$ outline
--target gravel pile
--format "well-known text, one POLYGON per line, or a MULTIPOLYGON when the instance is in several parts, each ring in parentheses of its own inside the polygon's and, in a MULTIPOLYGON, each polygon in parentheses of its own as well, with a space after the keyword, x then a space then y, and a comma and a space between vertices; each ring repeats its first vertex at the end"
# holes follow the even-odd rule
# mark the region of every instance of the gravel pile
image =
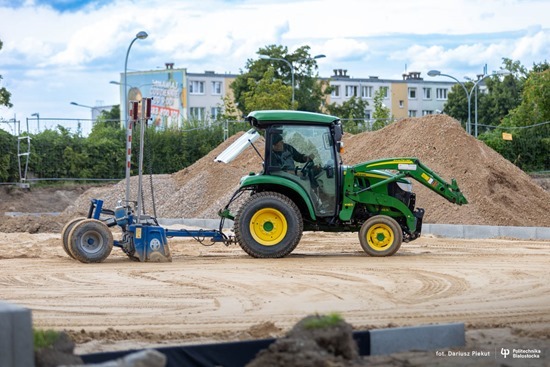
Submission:
POLYGON ((417 206, 426 209, 425 223, 436 223, 484 225, 550 227, 550 193, 546 191, 525 173, 482 142, 467 134, 456 120, 446 115, 430 115, 425 117, 404 119, 375 132, 364 133, 353 136, 347 136, 345 140, 346 151, 343 155, 344 162, 348 164, 389 157, 416 157, 449 183, 454 177, 470 204, 461 206, 454 205, 417 182, 413 180, 413 189, 417 194, 417 206))
MULTIPOLYGON (((413 180, 413 187, 417 195, 417 206, 426 209, 425 223, 550 227, 550 194, 526 174, 483 143, 465 132, 457 121, 446 115, 430 115, 425 117, 404 119, 377 131, 344 136, 345 151, 342 155, 345 164, 350 165, 370 160, 394 157, 416 157, 449 183, 454 177, 470 204, 462 206, 453 205, 440 196, 413 180)), ((262 160, 250 146, 236 159, 228 164, 215 162, 215 158, 243 133, 239 133, 230 138, 194 164, 172 175, 152 175, 157 218, 219 218, 217 214, 225 205, 238 187, 240 178, 250 172, 259 172, 262 168, 262 160)), ((105 200, 104 207, 114 209, 118 200, 124 199, 126 184, 122 181, 114 185, 90 189, 83 194, 57 218, 41 218, 40 223, 28 222, 34 232, 60 228, 71 218, 87 214, 91 197, 105 200)), ((144 187, 144 207, 147 214, 153 214, 153 204, 151 192, 150 177, 146 174, 143 179, 144 187)), ((137 177, 131 177, 131 197, 134 201, 137 197, 137 177)), ((262 138, 254 144, 263 155, 264 142, 262 138)), ((17 231, 24 230, 20 220, 12 223, 17 231)), ((11 223, 5 223, 0 230, 10 232, 11 223)))

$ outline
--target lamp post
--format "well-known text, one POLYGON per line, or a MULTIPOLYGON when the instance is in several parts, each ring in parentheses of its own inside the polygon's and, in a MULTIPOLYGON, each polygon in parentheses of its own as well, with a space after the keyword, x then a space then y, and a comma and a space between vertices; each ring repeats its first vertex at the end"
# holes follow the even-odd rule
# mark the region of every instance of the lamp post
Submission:
MULTIPOLYGON (((38 118, 37 119, 38 132, 40 132, 40 117, 39 113, 34 113, 30 116, 34 116, 38 118)), ((28 130, 28 125, 27 127, 27 132, 28 130)))
MULTIPOLYGON (((259 57, 260 59, 271 60, 276 60, 285 62, 289 67, 291 72, 291 76, 292 98, 292 104, 294 104, 295 100, 294 74, 295 74, 294 68, 292 63, 285 59, 281 58, 277 58, 268 56, 269 55, 260 54, 259 57)), ((310 59, 317 59, 326 57, 327 56, 323 54, 319 54, 311 58, 303 58, 296 61, 302 61, 310 59)))
POLYGON ((96 108, 98 107, 94 107, 77 103, 78 102, 70 102, 70 104, 76 106, 90 109, 91 111, 92 120, 95 120, 94 115, 94 110, 98 109, 96 108))
MULTIPOLYGON (((478 135, 478 131, 477 110, 477 89, 476 89, 479 83, 488 77, 493 76, 507 75, 510 74, 508 71, 500 70, 498 71, 494 71, 490 74, 487 74, 479 78, 474 84, 471 90, 470 89, 470 94, 469 99, 471 99, 472 91, 476 90, 476 106, 475 125, 475 130, 474 135, 477 139, 478 135)), ((470 102, 469 100, 469 104, 470 106, 470 102)))
MULTIPOLYGON (((488 77, 493 76, 507 75, 510 74, 508 71, 503 70, 497 71, 493 71, 493 73, 484 75, 477 80, 474 84, 470 91, 467 90, 465 85, 453 76, 446 74, 444 74, 437 70, 429 70, 428 75, 432 77, 439 76, 445 76, 455 80, 461 85, 465 92, 467 97, 468 103, 468 121, 467 132, 471 135, 471 97, 472 93, 479 83, 488 77)), ((476 117, 474 135, 477 139, 478 133, 477 114, 476 112, 476 117)))
POLYGON ((292 103, 293 105, 295 100, 294 85, 294 71, 293 67, 291 63, 285 59, 281 58, 277 58, 271 57, 267 55, 260 54, 259 57, 261 59, 272 60, 276 60, 285 62, 289 67, 291 72, 291 78, 292 98, 292 103))
POLYGON ((431 77, 441 76, 445 76, 450 78, 456 81, 464 90, 465 91, 468 103, 468 116, 466 130, 468 134, 471 134, 471 130, 470 101, 470 94, 467 89, 463 82, 459 81, 458 79, 453 76, 446 74, 442 73, 438 70, 431 70, 426 74, 431 77))
POLYGON ((126 160, 125 177, 126 183, 125 204, 129 206, 130 180, 131 154, 131 144, 132 132, 131 127, 128 122, 128 106, 127 73, 127 67, 129 54, 132 46, 135 41, 139 39, 147 39, 148 35, 145 31, 139 31, 129 45, 125 58, 124 71, 124 106, 125 119, 124 117, 126 132, 127 132, 126 141, 126 160))

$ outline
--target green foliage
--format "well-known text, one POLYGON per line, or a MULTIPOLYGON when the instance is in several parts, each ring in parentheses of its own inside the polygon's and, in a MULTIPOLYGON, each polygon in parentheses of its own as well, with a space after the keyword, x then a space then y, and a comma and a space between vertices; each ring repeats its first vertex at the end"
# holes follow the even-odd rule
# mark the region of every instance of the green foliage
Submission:
POLYGON ((17 148, 17 138, 5 131, 0 129, 0 182, 13 182, 18 181, 19 176, 18 171, 17 148))
MULTIPOLYGON (((11 93, 4 87, 0 87, 0 106, 5 106, 9 108, 13 107, 13 105, 10 101, 11 97, 11 93)), ((0 39, 0 51, 3 47, 3 43, 0 39)), ((0 74, 0 81, 2 80, 2 76, 0 74)))
POLYGON ((372 130, 377 130, 385 126, 390 123, 391 119, 391 110, 383 104, 385 93, 384 89, 380 89, 374 93, 373 101, 374 107, 374 111, 372 117, 374 121, 372 128, 372 130))
POLYGON ((246 108, 250 111, 259 110, 282 109, 291 109, 291 97, 292 91, 290 86, 284 85, 282 81, 274 78, 274 68, 269 68, 265 73, 263 78, 261 80, 257 81, 251 78, 248 79, 248 91, 244 93, 244 100, 246 108))
POLYGON ((308 318, 304 320, 304 328, 309 329, 320 329, 329 328, 335 326, 344 321, 341 315, 337 313, 331 313, 327 315, 316 315, 313 317, 308 318))
POLYGON ((317 62, 309 54, 310 46, 302 46, 293 53, 289 53, 287 46, 275 45, 270 45, 257 51, 257 55, 266 55, 272 58, 285 60, 285 61, 269 59, 248 59, 245 66, 245 71, 240 74, 231 85, 235 98, 236 104, 242 115, 246 115, 258 106, 273 105, 276 98, 265 96, 267 88, 264 84, 277 83, 278 85, 274 87, 278 93, 282 92, 281 83, 291 90, 287 98, 277 102, 277 105, 281 104, 289 106, 285 108, 316 112, 320 112, 323 99, 325 94, 322 83, 318 83, 317 62), (292 72, 288 62, 294 70, 295 103, 291 107, 292 85, 292 72), (273 68, 273 73, 266 73, 273 68), (255 97, 256 93, 263 94, 255 97))
MULTIPOLYGON (((61 126, 31 135, 31 152, 29 164, 29 176, 36 179, 69 178, 120 179, 125 176, 126 158, 126 130, 121 128, 117 119, 115 124, 108 114, 95 123, 89 136, 84 138, 79 131, 75 133, 61 126)), ((146 127, 144 139, 144 173, 162 174, 176 172, 194 163, 223 142, 224 135, 231 136, 236 133, 251 128, 243 121, 224 121, 213 122, 210 126, 202 121, 187 121, 182 128, 167 128, 163 129, 153 126, 146 127)), ((0 182, 17 182, 19 178, 17 158, 17 138, 0 129, 0 182)), ((138 175, 138 161, 140 141, 140 124, 136 126, 132 131, 132 146, 131 175, 138 175)), ((118 113, 117 108, 113 108, 114 114, 118 113)))
POLYGON ((504 58, 501 69, 511 74, 504 76, 493 76, 485 78, 481 83, 487 87, 487 93, 481 93, 479 83, 474 90, 474 82, 465 82, 463 87, 459 84, 454 85, 448 95, 448 99, 444 108, 445 113, 460 121, 465 128, 468 120, 468 100, 467 95, 470 95, 470 119, 472 126, 472 132, 474 132, 475 126, 475 107, 477 102, 478 130, 479 134, 487 131, 487 127, 498 126, 508 114, 512 110, 520 104, 523 86, 527 73, 526 69, 517 61, 504 58))
POLYGON ((55 342, 60 336, 59 332, 52 330, 33 329, 34 350, 38 350, 44 348, 52 346, 55 342))
POLYGON ((479 138, 524 171, 535 171, 550 170, 550 123, 544 123, 550 121, 550 69, 542 67, 536 70, 544 70, 540 72, 531 71, 524 83, 523 91, 520 104, 507 115, 499 125, 499 129, 482 134, 479 138), (513 141, 503 141, 501 135, 503 131, 511 133, 513 141))
POLYGON ((348 100, 343 102, 342 104, 332 103, 325 106, 326 109, 329 114, 340 117, 343 121, 344 131, 354 134, 364 131, 363 125, 366 117, 365 111, 369 104, 366 100, 353 96, 348 100))

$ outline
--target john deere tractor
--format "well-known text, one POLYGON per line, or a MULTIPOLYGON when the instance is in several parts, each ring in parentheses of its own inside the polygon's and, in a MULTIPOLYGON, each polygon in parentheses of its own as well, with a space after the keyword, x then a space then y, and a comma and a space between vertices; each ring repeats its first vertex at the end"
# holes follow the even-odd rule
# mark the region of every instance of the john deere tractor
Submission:
POLYGON ((216 158, 228 163, 261 135, 265 138, 264 166, 260 173, 251 173, 241 179, 240 186, 220 215, 225 218, 234 220, 235 239, 245 252, 256 258, 279 258, 290 254, 296 247, 305 231, 358 232, 360 244, 366 253, 372 256, 389 256, 395 254, 403 242, 411 241, 420 237, 424 210, 415 207, 416 197, 412 191, 411 178, 419 182, 451 202, 459 205, 468 204, 453 178, 450 185, 414 157, 391 158, 365 162, 350 166, 343 163, 341 158, 343 129, 339 117, 322 114, 297 111, 270 110, 252 112, 245 118, 253 128, 216 158), (244 193, 251 194, 234 214, 231 213, 231 204, 244 193), (280 156, 282 148, 288 151, 283 163, 280 156), (288 164, 290 154, 295 164, 288 164))

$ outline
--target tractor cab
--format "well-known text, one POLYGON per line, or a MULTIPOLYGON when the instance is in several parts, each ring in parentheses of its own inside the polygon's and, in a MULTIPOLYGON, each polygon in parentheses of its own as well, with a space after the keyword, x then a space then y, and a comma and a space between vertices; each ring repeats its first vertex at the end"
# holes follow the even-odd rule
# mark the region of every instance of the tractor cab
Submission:
MULTIPOLYGON (((339 118, 333 116, 299 111, 257 111, 250 113, 246 120, 257 130, 264 131, 265 138, 264 168, 262 175, 268 189, 280 192, 294 199, 302 198, 294 201, 299 203, 304 214, 309 213, 312 219, 323 217, 333 217, 338 211, 338 189, 341 178, 339 174, 341 163, 339 151, 341 145, 342 129, 339 118)), ((241 182, 241 186, 246 185, 246 177, 245 182, 241 182)), ((255 181, 251 176, 250 181, 255 181)))
POLYGON ((343 144, 341 140, 343 131, 339 118, 329 115, 299 111, 290 111, 271 110, 251 112, 246 118, 252 128, 216 157, 216 161, 228 163, 236 157, 260 137, 260 131, 265 137, 265 145, 263 169, 261 173, 243 177, 239 191, 251 189, 257 192, 268 190, 278 192, 292 199, 306 217, 314 221, 320 218, 330 218, 337 215, 340 209, 338 204, 341 200, 339 188, 342 182, 340 149, 343 144))

